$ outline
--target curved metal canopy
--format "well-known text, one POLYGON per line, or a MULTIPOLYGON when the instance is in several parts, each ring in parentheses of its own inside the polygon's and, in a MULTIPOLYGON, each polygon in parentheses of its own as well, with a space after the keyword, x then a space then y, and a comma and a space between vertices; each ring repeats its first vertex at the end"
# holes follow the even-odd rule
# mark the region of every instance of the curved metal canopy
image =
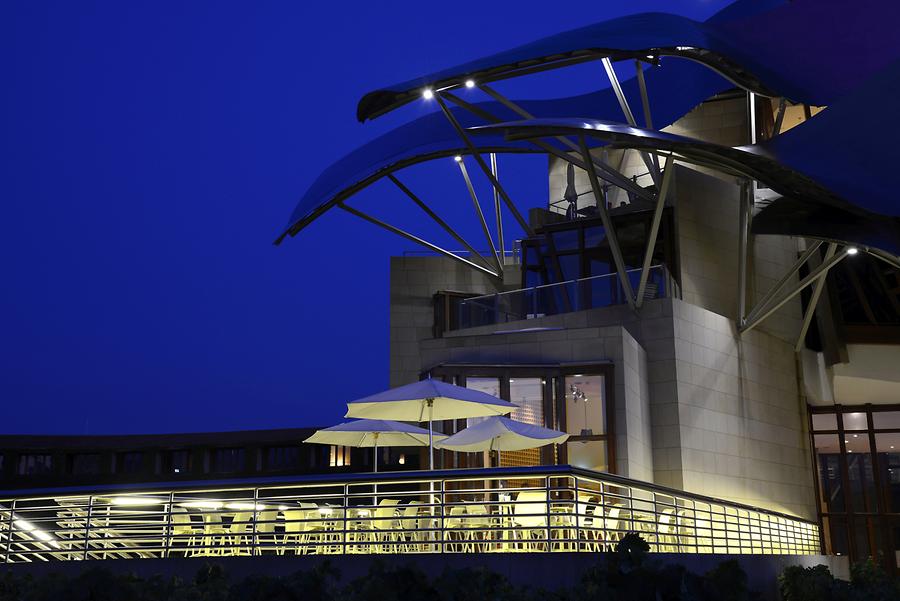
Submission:
POLYGON ((661 56, 676 56, 696 61, 713 69, 743 88, 767 96, 785 96, 796 102, 822 106, 830 104, 861 81, 900 56, 900 45, 895 44, 895 26, 900 16, 900 4, 861 0, 851 7, 839 0, 797 0, 790 2, 740 0, 704 23, 665 13, 643 13, 610 20, 542 38, 522 46, 367 93, 358 103, 357 118, 361 121, 377 117, 420 97, 425 88, 448 89, 461 87, 468 78, 483 83, 606 57, 616 60, 632 58, 654 62, 661 56))
MULTIPOLYGON (((294 235, 335 205, 389 174, 408 166, 434 159, 469 153, 465 145, 440 111, 423 116, 367 143, 330 166, 316 179, 297 204, 286 228, 275 243, 280 243, 286 235, 294 235)), ((730 83, 701 65, 685 61, 672 61, 646 72, 646 86, 654 124, 660 127, 669 125, 707 98, 731 88, 730 83)), ((572 97, 550 100, 516 101, 518 105, 535 115, 573 116, 588 115, 612 119, 621 116, 621 109, 613 89, 605 89, 600 91, 572 97)), ((480 136, 472 140, 480 152, 513 153, 545 151, 528 142, 508 142, 501 134, 493 137, 480 136)), ((490 101, 473 104, 476 109, 496 116, 498 120, 510 120, 520 118, 517 114, 499 102, 490 101)), ((469 127, 489 122, 466 111, 450 109, 462 126, 469 127)), ((634 99, 641 95, 636 77, 621 84, 625 94, 634 99)))
POLYGON ((900 207, 893 179, 884 174, 897 161, 897 141, 900 137, 900 120, 886 118, 875 127, 860 123, 863 115, 900 94, 900 61, 897 61, 815 117, 775 138, 762 144, 731 148, 682 136, 593 119, 558 118, 526 120, 471 128, 472 132, 495 134, 500 130, 513 142, 544 136, 574 135, 622 147, 675 153, 685 160, 762 181, 786 198, 778 209, 773 208, 760 225, 768 233, 794 235, 801 232, 807 236, 848 241, 896 253, 900 252, 900 207), (797 210, 794 218, 785 218, 785 210, 797 210))

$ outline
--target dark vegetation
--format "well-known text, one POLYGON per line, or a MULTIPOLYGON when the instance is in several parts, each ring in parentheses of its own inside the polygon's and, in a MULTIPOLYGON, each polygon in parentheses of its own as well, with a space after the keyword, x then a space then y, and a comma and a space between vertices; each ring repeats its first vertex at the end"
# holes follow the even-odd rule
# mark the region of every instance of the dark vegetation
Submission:
MULTIPOLYGON (((376 562, 365 576, 341 584, 338 571, 329 563, 285 577, 252 576, 233 582, 223 568, 214 564, 203 565, 193 580, 157 576, 146 578, 112 572, 102 567, 92 568, 72 578, 54 574, 37 578, 8 571, 0 576, 0 601, 407 601, 749 601, 759 598, 736 561, 725 561, 704 575, 695 574, 678 565, 662 565, 652 559, 646 542, 634 533, 623 538, 616 551, 585 572, 577 584, 557 591, 547 591, 517 585, 502 575, 483 569, 449 569, 433 579, 414 566, 387 566, 376 562)), ((825 566, 787 568, 779 578, 779 585, 784 601, 900 601, 898 585, 871 561, 853 567, 851 582, 835 580, 825 566)))

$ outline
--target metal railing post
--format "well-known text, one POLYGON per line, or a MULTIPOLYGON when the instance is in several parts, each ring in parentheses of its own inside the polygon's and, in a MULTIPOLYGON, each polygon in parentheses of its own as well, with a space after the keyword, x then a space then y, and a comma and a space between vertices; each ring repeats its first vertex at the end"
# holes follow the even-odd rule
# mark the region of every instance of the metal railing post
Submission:
POLYGON ((8 523, 8 538, 6 548, 5 560, 4 563, 10 563, 11 550, 13 539, 15 500, 12 500, 10 504, 8 523))
POLYGON ((88 507, 84 535, 84 543, 83 560, 87 560, 89 558, 90 538, 90 533, 93 508, 93 496, 88 496, 88 507))
MULTIPOLYGON (((349 484, 345 483, 343 487, 343 497, 342 520, 342 531, 341 535, 342 549, 341 553, 345 555, 347 554, 347 524, 349 509, 349 484)), ((370 527, 374 527, 374 524, 370 524, 370 527)), ((377 488, 377 484, 375 484, 376 490, 377 488)))
POLYGON ((550 486, 551 476, 545 476, 546 502, 545 510, 546 514, 546 552, 551 552, 552 550, 551 542, 552 538, 551 513, 551 488, 550 486))
POLYGON ((163 555, 164 558, 168 558, 170 554, 172 533, 173 529, 172 516, 172 511, 174 500, 174 491, 169 493, 169 499, 166 508, 166 522, 163 555))
POLYGON ((576 552, 581 550, 581 531, 580 508, 579 480, 577 476, 573 477, 574 486, 575 530, 575 540, 574 547, 576 552))
POLYGON ((258 501, 259 497, 258 488, 254 488, 253 500, 252 519, 251 555, 260 555, 257 532, 257 522, 259 518, 259 514, 258 510, 259 506, 258 501))

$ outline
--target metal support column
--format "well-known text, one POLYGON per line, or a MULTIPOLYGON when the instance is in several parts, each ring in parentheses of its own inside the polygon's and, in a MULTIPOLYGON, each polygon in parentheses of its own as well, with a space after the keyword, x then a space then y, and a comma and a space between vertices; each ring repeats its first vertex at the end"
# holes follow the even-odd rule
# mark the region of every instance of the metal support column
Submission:
MULTIPOLYGON (((805 313, 803 322, 794 351, 799 352, 803 347, 804 340, 812 319, 814 317, 817 304, 822 291, 826 283, 827 275, 827 270, 819 278, 816 282, 805 313)), ((826 251, 824 259, 826 262, 834 256, 837 250, 837 243, 830 243, 826 251)))
POLYGON ((529 236, 533 236, 534 233, 527 221, 521 214, 514 204, 497 179, 493 175, 489 167, 481 156, 477 149, 471 141, 463 128, 455 117, 449 110, 440 93, 435 93, 435 97, 442 111, 457 133, 465 144, 471 154, 490 181, 495 190, 498 192, 510 211, 516 219, 523 230, 529 236))
POLYGON ((673 155, 669 154, 666 159, 661 186, 658 196, 657 201, 652 220, 650 232, 648 236, 635 304, 637 308, 641 308, 644 298, 644 293, 650 270, 659 228, 674 168, 674 162, 673 155))
MULTIPOLYGON (((501 200, 497 190, 493 189, 494 206, 495 210, 496 229, 498 238, 499 252, 501 258, 501 262, 505 262, 505 246, 503 230, 501 206, 501 200)), ((495 153, 490 153, 490 161, 492 174, 497 181, 499 181, 498 166, 497 158, 495 153)))
POLYGON ((363 219, 390 231, 415 243, 423 246, 448 257, 463 263, 486 274, 497 278, 502 277, 497 273, 466 259, 405 231, 342 203, 337 203, 340 208, 363 219))
MULTIPOLYGON (((598 172, 598 176, 608 182, 651 202, 655 201, 655 197, 646 190, 637 185, 612 167, 592 156, 592 161, 598 172)), ((534 116, 488 86, 481 83, 478 88, 511 110, 526 119, 533 119, 534 116)), ((553 155, 582 169, 587 170, 585 164, 564 152, 545 142, 536 139, 530 141, 549 154, 553 155)), ((495 123, 503 121, 493 115, 447 93, 446 97, 461 107, 486 120, 495 123)), ((559 136, 555 138, 574 151, 580 152, 579 146, 564 136, 559 136)))
POLYGON ((459 234, 429 207, 393 174, 388 174, 387 177, 392 182, 431 218, 469 251, 475 257, 482 261, 486 267, 490 265, 487 259, 484 257, 459 234))
MULTIPOLYGON (((637 128, 637 124, 628 102, 611 61, 608 56, 601 59, 601 60, 611 85, 628 124, 637 128)), ((641 156, 650 173, 655 184, 659 182, 659 175, 656 166, 645 151, 640 151, 641 156)))
POLYGON ((467 171, 463 156, 458 156, 456 161, 466 185, 484 234, 496 263, 498 273, 502 275, 503 271, 503 266, 485 219, 485 217, 472 182, 467 171))
POLYGON ((629 306, 634 310, 635 304, 633 290, 630 283, 615 231, 607 210, 605 196, 600 186, 596 172, 593 167, 589 150, 583 136, 579 136, 579 141, 585 164, 589 167, 587 171, 603 226, 606 230, 606 234, 614 260, 615 266, 629 306))
POLYGON ((792 276, 802 267, 813 253, 821 246, 822 242, 818 240, 815 240, 784 275, 764 296, 754 307, 746 317, 742 317, 743 323, 753 320, 759 312, 765 310, 772 299, 777 296, 789 281, 792 276))
POLYGON ((748 332, 785 304, 843 259, 849 254, 850 246, 834 256, 829 260, 825 261, 804 278, 799 283, 795 288, 781 297, 762 313, 739 328, 739 332, 748 332))
POLYGON ((743 325, 743 319, 746 309, 747 285, 747 270, 750 220, 753 203, 751 198, 752 186, 750 182, 744 181, 740 186, 739 223, 739 229, 738 286, 737 313, 739 321, 739 325, 743 325))

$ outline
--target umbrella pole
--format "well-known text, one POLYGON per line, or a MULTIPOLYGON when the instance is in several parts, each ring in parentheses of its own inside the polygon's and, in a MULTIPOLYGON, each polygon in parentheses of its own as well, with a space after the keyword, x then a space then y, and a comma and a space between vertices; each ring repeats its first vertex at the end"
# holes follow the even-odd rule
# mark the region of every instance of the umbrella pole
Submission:
POLYGON ((433 399, 428 399, 427 402, 428 410, 429 452, 429 470, 434 470, 434 459, 433 436, 433 399))
MULTIPOLYGON (((374 455, 373 459, 374 473, 377 474, 378 472, 378 435, 377 431, 374 435, 374 455)), ((378 495, 377 497, 378 490, 377 479, 374 485, 374 490, 373 505, 377 506, 378 500, 378 495)))

